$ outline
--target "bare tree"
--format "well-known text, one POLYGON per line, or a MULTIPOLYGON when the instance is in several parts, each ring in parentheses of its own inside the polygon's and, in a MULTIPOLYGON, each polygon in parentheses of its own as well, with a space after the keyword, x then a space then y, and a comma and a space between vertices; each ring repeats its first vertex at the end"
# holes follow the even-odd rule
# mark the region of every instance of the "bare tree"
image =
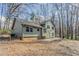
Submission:
POLYGON ((10 18, 15 16, 13 15, 14 11, 15 13, 16 11, 21 4, 11 3, 10 4, 6 4, 7 9, 6 13, 7 11, 6 16, 6 26, 8 30, 9 28, 10 22, 10 18))
POLYGON ((1 28, 1 23, 2 19, 3 9, 3 4, 1 4, 1 13, 0 24, 0 30, 1 28))
POLYGON ((67 39, 69 39, 69 26, 68 15, 69 17, 68 13, 69 5, 67 3, 66 8, 66 13, 67 21, 66 20, 67 27, 67 35, 66 33, 67 37, 66 35, 67 39))
POLYGON ((55 4, 56 10, 57 8, 57 13, 59 21, 59 37, 61 37, 61 19, 60 15, 61 15, 59 11, 59 8, 57 4, 55 4))
POLYGON ((76 17, 75 28, 75 39, 77 39, 77 30, 78 26, 77 28, 78 24, 78 8, 76 8, 76 17))

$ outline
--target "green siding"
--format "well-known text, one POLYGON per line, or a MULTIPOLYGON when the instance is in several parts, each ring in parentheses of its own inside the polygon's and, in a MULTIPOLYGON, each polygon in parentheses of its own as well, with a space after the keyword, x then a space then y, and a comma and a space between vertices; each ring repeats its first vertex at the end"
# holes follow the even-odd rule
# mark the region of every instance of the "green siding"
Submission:
POLYGON ((54 27, 50 21, 49 21, 45 23, 45 27, 43 28, 43 36, 45 36, 45 38, 51 38, 55 37, 55 34, 54 27), (44 29, 45 29, 46 32, 44 32, 44 29), (53 26, 53 30, 52 28, 53 26))
MULTIPOLYGON (((42 36, 40 35, 41 32, 40 32, 40 30, 39 31, 37 31, 38 28, 32 27, 31 26, 25 26, 23 27, 23 30, 22 32, 24 37, 27 37, 27 36, 42 36), (33 32, 28 32, 26 31, 26 27, 33 28, 33 32)), ((39 29, 40 29, 40 28, 39 29)))

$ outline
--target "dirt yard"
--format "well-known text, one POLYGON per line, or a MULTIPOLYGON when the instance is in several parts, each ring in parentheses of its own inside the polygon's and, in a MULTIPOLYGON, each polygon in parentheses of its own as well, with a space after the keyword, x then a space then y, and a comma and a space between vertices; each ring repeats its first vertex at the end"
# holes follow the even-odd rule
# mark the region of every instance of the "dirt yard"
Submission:
POLYGON ((79 41, 73 40, 68 40, 54 41, 47 41, 43 40, 45 41, 39 40, 27 40, 23 39, 25 40, 19 40, 5 41, 1 41, 0 44, 0 55, 2 56, 6 55, 17 56, 68 56, 66 55, 70 56, 79 55, 79 41))

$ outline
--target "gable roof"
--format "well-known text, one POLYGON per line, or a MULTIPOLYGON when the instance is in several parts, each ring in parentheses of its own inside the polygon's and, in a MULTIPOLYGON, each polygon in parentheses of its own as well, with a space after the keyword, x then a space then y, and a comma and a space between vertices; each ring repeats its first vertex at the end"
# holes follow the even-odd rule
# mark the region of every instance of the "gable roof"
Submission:
POLYGON ((14 28, 16 20, 20 21, 21 25, 24 26, 29 26, 41 28, 43 27, 40 25, 44 24, 49 21, 51 22, 54 27, 54 24, 52 20, 47 20, 43 21, 39 24, 40 23, 36 23, 32 21, 21 21, 17 19, 14 19, 12 26, 12 30, 14 28))
POLYGON ((55 26, 53 21, 51 20, 46 20, 42 22, 41 21, 41 25, 42 25, 49 21, 51 22, 53 26, 55 26))
POLYGON ((39 24, 33 22, 27 21, 26 22, 22 22, 22 25, 27 26, 31 26, 41 28, 43 27, 39 24))

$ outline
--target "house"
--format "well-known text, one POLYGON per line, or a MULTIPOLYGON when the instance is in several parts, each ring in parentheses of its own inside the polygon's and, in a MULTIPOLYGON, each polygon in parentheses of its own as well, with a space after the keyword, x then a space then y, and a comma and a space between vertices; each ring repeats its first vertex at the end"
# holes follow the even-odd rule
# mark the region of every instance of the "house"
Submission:
POLYGON ((30 37, 34 38, 32 37, 39 38, 43 38, 41 37, 49 38, 53 38, 55 33, 54 34, 55 30, 54 32, 54 27, 52 23, 50 22, 52 21, 45 21, 41 23, 41 24, 28 21, 24 21, 16 20, 16 17, 13 22, 12 30, 12 34, 15 34, 15 36, 20 37, 30 37))
POLYGON ((34 37, 41 38, 42 36, 42 26, 41 26, 38 24, 33 22, 25 21, 22 22, 19 20, 14 19, 13 25, 12 28, 12 34, 14 34, 19 37, 34 37))
POLYGON ((43 28, 42 27, 43 32, 43 36, 46 38, 54 38, 55 36, 55 29, 54 25, 51 20, 47 20, 43 22, 42 21, 41 25, 43 28))

